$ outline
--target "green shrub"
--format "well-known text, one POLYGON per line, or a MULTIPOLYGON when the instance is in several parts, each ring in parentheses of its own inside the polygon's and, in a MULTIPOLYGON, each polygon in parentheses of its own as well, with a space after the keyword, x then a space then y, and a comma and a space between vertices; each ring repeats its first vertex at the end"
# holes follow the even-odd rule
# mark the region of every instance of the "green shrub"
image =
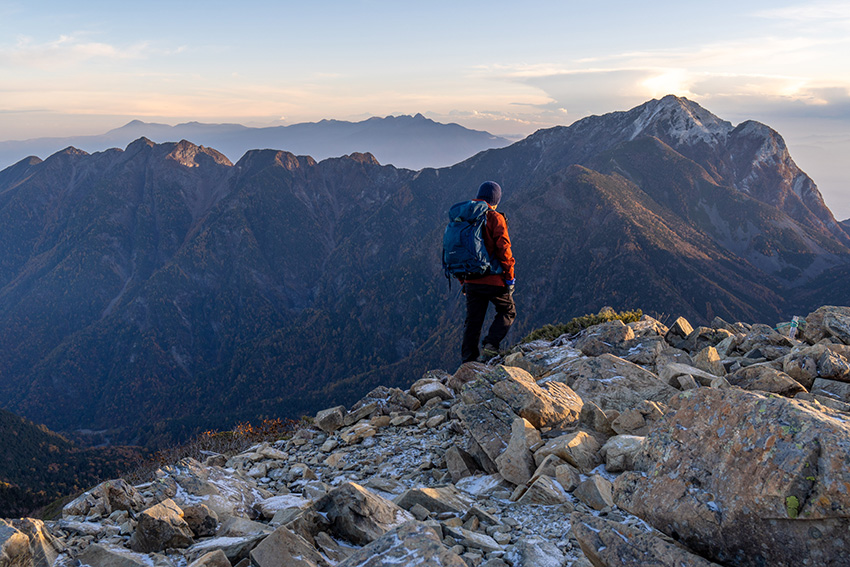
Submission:
POLYGON ((596 314, 587 314, 583 316, 574 318, 566 324, 551 325, 547 325, 533 331, 524 338, 520 343, 526 343, 536 340, 553 340, 564 334, 575 334, 582 330, 591 326, 615 320, 620 320, 626 323, 635 322, 639 320, 643 314, 642 310, 624 311, 618 313, 609 307, 605 307, 596 314))

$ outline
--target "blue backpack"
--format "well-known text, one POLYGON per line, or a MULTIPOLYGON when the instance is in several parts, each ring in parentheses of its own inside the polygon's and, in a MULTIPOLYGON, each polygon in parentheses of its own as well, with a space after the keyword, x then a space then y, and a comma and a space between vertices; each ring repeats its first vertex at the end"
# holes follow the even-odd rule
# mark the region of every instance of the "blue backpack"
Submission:
POLYGON ((445 274, 447 278, 455 277, 463 279, 474 279, 490 274, 499 274, 503 272, 501 265, 497 260, 491 259, 484 243, 482 231, 485 226, 489 207, 485 201, 465 201, 453 205, 448 211, 449 221, 444 233, 442 261, 445 274))

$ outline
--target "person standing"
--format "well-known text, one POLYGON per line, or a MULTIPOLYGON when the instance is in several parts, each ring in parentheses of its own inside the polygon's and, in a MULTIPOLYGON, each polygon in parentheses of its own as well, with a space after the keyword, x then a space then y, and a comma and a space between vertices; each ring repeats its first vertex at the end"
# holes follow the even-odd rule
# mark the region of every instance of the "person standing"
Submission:
POLYGON ((471 279, 461 279, 467 307, 461 351, 462 362, 477 361, 485 361, 497 355, 501 342, 505 337, 516 317, 516 310, 513 298, 515 282, 515 264, 506 219, 503 214, 496 211, 502 195, 502 189, 498 183, 486 180, 479 188, 475 201, 485 201, 489 207, 482 233, 484 244, 490 258, 501 266, 501 273, 492 273, 471 279), (495 317, 479 349, 479 340, 490 302, 495 306, 495 317))

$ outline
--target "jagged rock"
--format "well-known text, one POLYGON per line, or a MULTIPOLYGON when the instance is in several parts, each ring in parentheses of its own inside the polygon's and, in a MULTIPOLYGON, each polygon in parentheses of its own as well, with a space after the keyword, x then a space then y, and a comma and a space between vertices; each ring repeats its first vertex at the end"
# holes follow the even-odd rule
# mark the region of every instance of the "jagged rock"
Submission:
POLYGON ((480 550, 486 553, 496 551, 503 551, 502 546, 496 542, 493 538, 485 534, 480 533, 461 527, 455 527, 445 526, 444 531, 446 535, 459 541, 459 543, 468 549, 472 548, 480 550))
POLYGON ((114 479, 103 482, 66 505, 63 509, 63 516, 107 516, 116 510, 130 510, 135 512, 145 508, 145 499, 134 487, 122 479, 114 479))
POLYGON ((447 450, 445 455, 446 465, 453 482, 456 483, 463 478, 473 475, 479 469, 473 457, 466 451, 458 447, 453 446, 447 450))
POLYGON ((344 422, 346 411, 345 406, 338 406, 320 411, 316 414, 315 421, 315 425, 327 433, 332 433, 342 427, 344 422))
POLYGON ((370 395, 363 399, 352 407, 350 411, 344 416, 343 424, 345 427, 349 427, 361 421, 369 418, 378 411, 379 407, 378 401, 372 397, 372 392, 370 395))
POLYGON ((580 416, 579 425, 608 437, 612 436, 616 434, 611 424, 616 417, 620 414, 614 410, 609 410, 609 414, 603 411, 593 402, 585 399, 580 416))
POLYGON ((599 357, 578 360, 564 370, 572 380, 568 383, 574 392, 584 400, 592 401, 605 412, 611 409, 624 411, 633 407, 643 400, 666 402, 679 391, 661 380, 654 374, 634 364, 609 354, 605 354, 599 357))
POLYGON ((219 551, 225 554, 228 560, 234 565, 247 558, 251 550, 269 534, 263 533, 249 536, 237 537, 217 537, 204 540, 193 545, 185 550, 185 555, 191 560, 199 558, 212 552, 219 551))
POLYGON ((257 567, 325 567, 330 565, 315 548, 303 538, 282 525, 260 542, 250 553, 251 563, 257 567))
POLYGON ((223 521, 217 533, 218 537, 233 537, 237 538, 262 534, 267 535, 273 531, 267 524, 262 523, 238 517, 230 517, 223 521))
POLYGON ((150 561, 149 557, 141 553, 135 553, 123 547, 115 545, 94 543, 88 546, 77 558, 81 565, 86 565, 92 567, 150 567, 150 561))
POLYGON ((566 427, 577 423, 581 411, 582 401, 568 386, 560 383, 547 383, 542 387, 538 385, 530 374, 520 368, 500 366, 485 378, 491 383, 492 392, 507 403, 516 414, 528 420, 535 428, 552 427, 566 427))
POLYGON ((663 337, 668 331, 668 327, 659 321, 648 315, 644 314, 639 321, 631 322, 627 324, 633 331, 636 337, 657 336, 663 337))
POLYGON ((803 338, 812 345, 826 338, 833 338, 846 345, 850 345, 850 307, 836 306, 822 306, 807 316, 805 325, 803 329, 803 338))
MULTIPOLYGON (((4 540, 3 532, 9 527, 27 537, 30 561, 26 563, 28 567, 52 567, 56 561, 57 555, 64 550, 64 545, 49 532, 42 520, 26 518, 8 521, 0 520, 0 542, 4 540)), ((0 564, 3 564, 4 551, 0 550, 0 564)), ((1 542, 0 548, 6 548, 1 542)))
POLYGON ((718 376, 693 366, 679 363, 671 363, 659 368, 659 378, 666 383, 672 386, 678 383, 676 381, 680 375, 690 375, 702 386, 709 386, 711 381, 718 376))
POLYGON ((336 488, 314 504, 313 508, 327 519, 330 531, 335 535, 359 545, 366 545, 406 521, 413 520, 413 516, 392 502, 377 495, 357 484, 349 482, 336 488))
POLYGON ((622 348, 623 358, 630 362, 641 365, 652 365, 656 364, 659 357, 667 346, 667 344, 663 337, 653 337, 637 338, 624 344, 622 348))
POLYGON ((601 448, 600 453, 605 462, 605 467, 608 472, 620 472, 628 470, 633 470, 636 456, 639 454, 644 437, 632 435, 619 435, 609 439, 601 448))
POLYGON ((556 455, 552 454, 546 456, 536 468, 528 483, 529 485, 538 479, 539 477, 544 475, 555 478, 556 474, 556 468, 561 465, 566 464, 566 462, 556 455))
POLYGON ((33 556, 30 547, 30 541, 26 534, 15 528, 9 521, 0 519, 0 564, 4 567, 30 567, 33 563, 33 556))
POLYGON ((850 364, 845 357, 832 351, 827 349, 818 359, 817 364, 818 374, 820 377, 839 381, 850 382, 850 364))
POLYGON ((850 522, 850 496, 845 488, 850 484, 850 426, 804 402, 735 389, 701 389, 680 394, 677 411, 666 415, 646 438, 634 472, 626 472, 615 481, 615 502, 619 507, 634 514, 703 555, 725 563, 744 566, 769 565, 778 567, 804 564, 830 566, 846 564, 846 540, 850 522))
POLYGON ((490 472, 496 472, 495 459, 507 448, 511 435, 511 426, 515 415, 509 405, 503 400, 492 395, 491 391, 484 386, 471 387, 467 385, 464 389, 462 396, 468 396, 469 402, 463 401, 455 407, 455 411, 465 429, 471 437, 470 452, 485 471, 490 472))
POLYGON ((195 537, 202 537, 211 536, 215 534, 218 523, 218 516, 204 504, 195 504, 183 508, 184 519, 195 537))
POLYGON ((760 391, 782 395, 788 397, 793 397, 798 393, 806 391, 800 383, 783 372, 767 366, 754 365, 739 370, 725 377, 730 384, 748 390, 760 391))
POLYGON ((358 443, 367 438, 374 436, 377 430, 365 421, 361 421, 347 427, 342 430, 339 434, 339 438, 345 443, 350 445, 358 443))
POLYGON ((817 378, 814 382, 810 393, 850 404, 850 383, 821 378, 817 378))
POLYGON ((310 500, 294 494, 284 494, 262 500, 257 506, 263 518, 268 519, 272 518, 280 511, 294 508, 303 509, 310 505, 310 500))
POLYGON ((634 408, 623 412, 612 422, 612 429, 619 435, 645 435, 649 428, 663 416, 665 412, 663 407, 657 403, 649 401, 643 401, 634 408))
POLYGON ((160 551, 167 548, 184 548, 194 544, 192 531, 182 517, 184 513, 170 498, 143 511, 139 514, 136 529, 130 541, 130 548, 134 551, 145 553, 160 551))
POLYGON ((520 352, 515 352, 505 357, 502 362, 503 366, 516 367, 524 370, 532 376, 536 378, 544 374, 547 369, 543 366, 539 365, 532 362, 525 357, 524 353, 520 352))
POLYGON ((689 322, 683 317, 678 317, 670 327, 664 338, 669 344, 676 348, 681 348, 681 346, 686 341, 688 336, 693 332, 693 328, 689 322))
POLYGON ((270 495, 257 487, 256 482, 247 478, 235 475, 223 468, 205 466, 193 459, 181 459, 178 464, 162 469, 163 473, 181 489, 173 494, 174 501, 179 507, 188 506, 200 502, 208 506, 220 518, 231 516, 239 516, 253 518, 257 515, 254 508, 258 501, 270 495))
POLYGON ((555 467, 555 477, 558 483, 568 492, 575 490, 581 481, 581 475, 580 471, 568 463, 564 463, 555 467))
POLYGON ((563 487, 553 478, 546 476, 541 476, 532 484, 522 494, 516 501, 519 504, 551 505, 568 504, 569 499, 563 487))
POLYGON ((440 537, 434 529, 420 522, 411 521, 385 534, 375 541, 356 551, 347 559, 338 565, 338 567, 397 567, 401 565, 415 565, 419 567, 468 567, 463 559, 443 545, 440 537))
POLYGON ((582 356, 582 353, 568 344, 558 346, 554 346, 557 341, 544 348, 524 353, 524 359, 532 363, 545 369, 544 374, 550 376, 559 372, 561 367, 582 356))
POLYGON ((473 362, 468 362, 461 365, 446 385, 455 392, 460 392, 465 384, 476 381, 490 372, 492 368, 483 363, 473 362))
POLYGON ((635 340, 635 334, 633 329, 625 324, 620 320, 615 320, 595 325, 586 329, 576 341, 573 346, 584 354, 590 356, 598 356, 605 353, 617 353, 627 341, 635 340))
POLYGON ((602 462, 599 453, 601 446, 595 438, 582 430, 563 435, 549 441, 534 454, 535 461, 540 464, 546 456, 554 454, 566 462, 574 466, 583 473, 588 473, 602 462))
POLYGON ((586 505, 596 510, 601 510, 614 505, 612 492, 613 488, 611 482, 599 475, 591 475, 588 479, 580 483, 573 492, 573 495, 586 505))
POLYGON ((717 350, 714 346, 708 346, 699 351, 697 355, 693 358, 694 366, 710 374, 717 376, 724 376, 726 372, 724 367, 721 362, 721 358, 717 350))
POLYGON ((421 506, 430 512, 438 514, 448 512, 460 514, 469 509, 472 503, 467 497, 458 492, 456 487, 450 486, 416 488, 407 490, 394 501, 402 509, 408 510, 417 505, 421 506))
POLYGON ((500 474, 508 481, 518 485, 526 483, 532 476, 536 467, 533 452, 542 445, 542 440, 539 432, 525 418, 519 417, 513 420, 510 440, 506 449, 494 460, 500 474))
POLYGON ((454 397, 450 390, 437 378, 429 377, 420 379, 413 384, 410 389, 410 394, 419 400, 423 404, 434 398, 438 398, 441 400, 449 400, 454 397))
POLYGON ((639 531, 626 525, 590 515, 574 512, 571 516, 572 531, 585 555, 595 567, 720 567, 686 550, 680 546, 669 543, 650 533, 639 531))
POLYGON ((190 563, 188 567, 230 567, 231 565, 229 560, 224 552, 220 550, 216 550, 205 554, 190 563))
POLYGON ((695 355, 708 347, 713 347, 733 334, 724 329, 716 329, 709 327, 699 327, 690 333, 684 341, 679 343, 677 347, 695 355))
POLYGON ((523 537, 518 540, 513 549, 504 556, 513 565, 527 567, 563 567, 566 563, 566 557, 556 545, 539 537, 530 536, 532 537, 523 537))
POLYGON ((700 387, 692 375, 684 374, 677 377, 678 385, 679 389, 684 390, 688 390, 695 389, 700 387))

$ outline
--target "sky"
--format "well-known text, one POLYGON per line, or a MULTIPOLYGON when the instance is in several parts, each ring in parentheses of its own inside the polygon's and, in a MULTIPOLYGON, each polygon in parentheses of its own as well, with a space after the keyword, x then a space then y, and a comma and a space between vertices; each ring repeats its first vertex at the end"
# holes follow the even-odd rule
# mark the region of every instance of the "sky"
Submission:
POLYGON ((508 136, 524 136, 540 128, 569 124, 588 115, 628 109, 667 94, 683 95, 734 124, 752 118, 781 132, 796 163, 814 179, 838 219, 850 219, 850 173, 842 164, 850 153, 850 1, 727 1, 704 2, 576 0, 514 2, 465 0, 418 2, 367 0, 292 2, 286 0, 114 2, 87 0, 73 2, 0 0, 0 141, 41 137, 99 134, 135 119, 170 124, 192 121, 266 126, 332 119, 359 120, 372 116, 422 113, 429 118, 508 136))

